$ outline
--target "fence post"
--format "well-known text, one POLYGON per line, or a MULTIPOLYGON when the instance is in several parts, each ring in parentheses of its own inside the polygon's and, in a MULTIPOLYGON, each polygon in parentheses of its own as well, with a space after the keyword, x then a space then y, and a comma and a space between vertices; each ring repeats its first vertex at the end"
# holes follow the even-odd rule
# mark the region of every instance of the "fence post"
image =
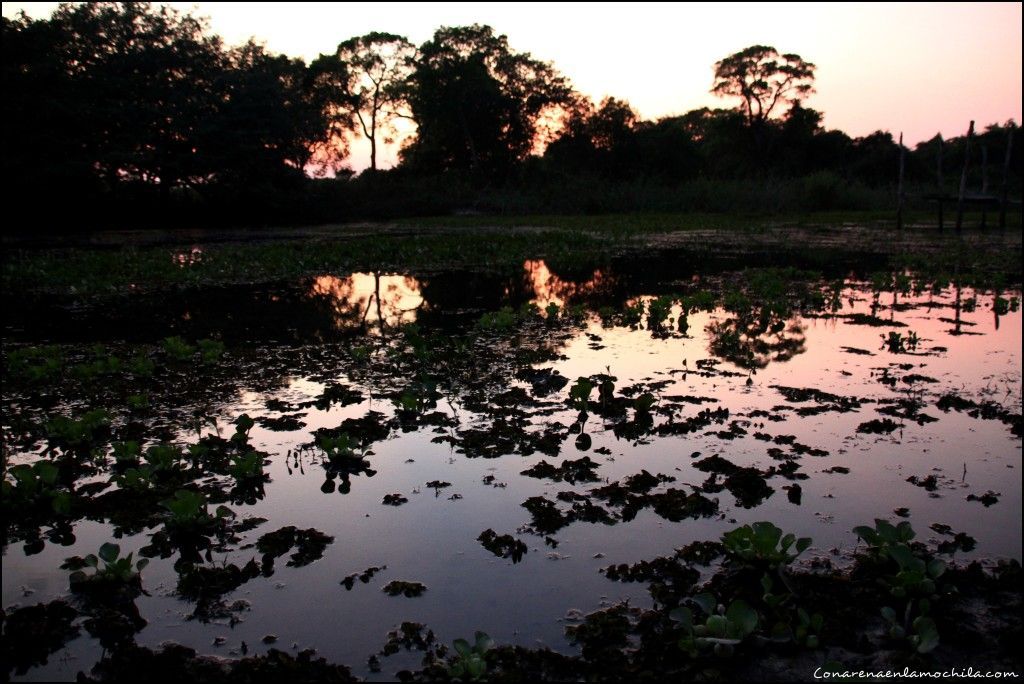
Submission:
MULTIPOLYGON (((982 168, 982 184, 981 195, 987 199, 988 191, 988 158, 987 145, 982 138, 981 146, 982 168)), ((981 229, 987 228, 987 200, 982 206, 981 229)))
POLYGON ((964 160, 959 189, 958 198, 956 229, 958 235, 961 231, 963 222, 964 204, 966 189, 968 169, 970 157, 970 150, 974 132, 974 120, 970 122, 965 144, 964 160))
POLYGON ((897 196, 897 216, 896 220, 897 226, 897 230, 902 230, 903 224, 904 187, 905 150, 903 143, 903 135, 901 131, 899 139, 899 147, 900 151, 899 158, 899 170, 897 196))
POLYGON ((944 215, 943 211, 944 191, 944 187, 942 166, 944 142, 940 133, 938 136, 937 164, 936 171, 937 175, 936 180, 938 203, 938 228, 940 232, 944 230, 944 215))
POLYGON ((1012 144, 1014 128, 1008 128, 1007 140, 1007 144, 1002 175, 1000 197, 1000 205, 999 226, 1000 230, 1005 229, 1007 205, 1008 201, 1008 179, 1011 161, 1012 144))

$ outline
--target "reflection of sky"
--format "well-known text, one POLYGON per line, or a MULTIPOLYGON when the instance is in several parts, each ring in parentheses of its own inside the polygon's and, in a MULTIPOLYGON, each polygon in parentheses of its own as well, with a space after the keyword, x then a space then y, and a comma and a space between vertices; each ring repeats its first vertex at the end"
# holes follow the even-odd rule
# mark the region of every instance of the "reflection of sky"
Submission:
MULTIPOLYGON (((625 597, 638 606, 648 603, 643 585, 611 584, 596 571, 611 564, 668 554, 691 540, 714 538, 737 524, 771 519, 788 531, 810 536, 816 542, 808 555, 853 547, 852 527, 889 515, 900 505, 911 508, 911 520, 923 541, 937 536, 927 526, 942 521, 980 541, 976 555, 1020 557, 1020 444, 1002 423, 924 408, 941 421, 920 427, 913 422, 891 435, 879 437, 854 433, 859 423, 876 418, 875 405, 867 403, 856 413, 837 412, 750 427, 775 435, 796 435, 797 441, 832 452, 826 457, 803 456, 799 464, 811 478, 803 481, 803 506, 789 504, 780 478, 768 480, 776 492, 760 506, 750 511, 733 506, 733 496, 717 494, 726 518, 665 522, 646 509, 633 522, 614 526, 575 523, 553 535, 561 542, 557 549, 546 547, 538 536, 519 535, 530 547, 522 565, 515 566, 491 555, 475 541, 481 531, 512 534, 530 518, 520 504, 529 497, 585 488, 522 477, 519 472, 543 460, 581 457, 570 439, 563 446, 561 458, 509 456, 499 459, 469 459, 433 442, 429 430, 397 434, 373 446, 375 478, 354 477, 350 495, 321 495, 319 469, 288 477, 278 459, 270 495, 252 511, 286 525, 315 526, 337 537, 322 562, 296 572, 285 568, 270 583, 251 583, 250 596, 256 606, 265 605, 269 625, 281 620, 303 645, 314 645, 326 656, 359 663, 348 653, 370 652, 399 620, 424 621, 442 638, 449 641, 481 629, 504 643, 545 644, 565 650, 560 619, 570 607, 588 612, 625 597), (429 590, 417 600, 388 599, 379 590, 391 578, 423 581, 429 590), (368 585, 356 584, 352 592, 323 590, 345 575, 385 563, 389 568, 368 585), (940 489, 940 499, 904 481, 908 477, 940 470, 952 483, 940 489), (324 637, 320 625, 340 620, 356 633, 347 647, 324 637), (993 489, 1002 493, 998 504, 986 509, 965 496, 993 489), (380 505, 385 493, 402 492, 410 502, 398 509, 380 505), (423 485, 434 478, 453 483, 439 498, 423 485), (508 487, 492 488, 481 484, 486 475, 494 475, 508 487), (847 476, 820 471, 841 464, 852 471, 847 476), (970 461, 965 483, 960 483, 964 460, 970 461), (280 577, 288 585, 279 591, 271 583, 280 577)), ((834 319, 803 318, 806 351, 784 362, 772 362, 753 376, 754 385, 746 387, 746 376, 703 378, 680 370, 709 357, 706 326, 729 316, 721 310, 690 315, 690 337, 654 340, 648 330, 606 329, 595 319, 584 332, 601 337, 602 349, 593 348, 593 339, 577 334, 562 351, 565 358, 550 364, 568 378, 611 370, 620 388, 639 380, 672 380, 661 393, 713 396, 736 415, 786 403, 770 385, 811 387, 870 400, 904 396, 910 386, 893 390, 877 381, 877 369, 912 362, 912 371, 938 379, 929 393, 957 390, 967 397, 1003 399, 1020 408, 1021 313, 1005 316, 996 331, 987 296, 976 311, 963 318, 984 334, 954 337, 945 332, 952 326, 937 319, 954 315, 947 296, 943 308, 895 313, 922 338, 922 352, 943 345, 948 351, 931 356, 894 355, 880 349, 882 336, 892 328, 853 325, 834 319), (851 355, 842 346, 863 348, 875 356, 851 355)), ((707 475, 692 468, 690 453, 717 454, 739 464, 764 468, 777 464, 766 456, 765 444, 748 435, 728 442, 701 433, 676 438, 652 438, 648 444, 634 445, 616 439, 595 415, 586 423, 594 444, 588 455, 600 463, 599 475, 613 481, 644 469, 678 478, 672 486, 702 482, 707 475), (594 453, 593 448, 610 448, 610 457, 594 453)), ((362 414, 369 405, 332 408, 329 415, 309 413, 307 431, 362 414)), ((268 451, 283 452, 296 438, 254 428, 254 439, 266 440, 268 451)), ((841 312, 867 311, 869 301, 841 312)), ((255 638, 260 629, 249 625, 240 626, 255 638)), ((573 417, 553 415, 567 425, 573 417)), ((386 400, 373 406, 386 412, 386 400)))
POLYGON ((201 261, 203 256, 203 250, 199 247, 193 247, 187 250, 182 250, 172 254, 172 262, 182 267, 191 266, 201 261))
POLYGON ((315 278, 310 290, 312 296, 328 298, 334 308, 338 327, 362 326, 373 327, 394 327, 415 321, 417 313, 425 304, 418 280, 412 276, 396 275, 382 275, 370 273, 355 273, 348 276, 321 275, 315 278))
MULTIPOLYGON (((278 561, 273 578, 252 580, 227 598, 253 602, 240 625, 180 623, 188 607, 172 595, 176 578, 169 561, 155 561, 142 573, 151 596, 138 602, 150 625, 138 638, 146 646, 173 639, 209 654, 214 636, 227 636, 229 649, 246 640, 251 653, 263 653, 262 636, 276 633, 282 644, 316 648, 322 656, 349 664, 362 676, 366 656, 382 647, 385 633, 404 620, 424 622, 446 643, 482 629, 500 642, 567 650, 561 618, 573 607, 587 612, 626 597, 636 606, 650 603, 643 584, 612 584, 596 571, 608 565, 664 555, 693 540, 712 539, 738 524, 771 519, 788 531, 815 539, 808 556, 855 545, 851 529, 906 505, 921 541, 938 537, 927 526, 944 522, 979 539, 976 556, 1020 557, 1021 519, 1020 443, 1003 424, 937 410, 935 398, 948 390, 974 400, 990 399, 1021 411, 1021 312, 1003 316, 997 330, 989 296, 979 296, 977 311, 963 314, 965 335, 949 335, 954 312, 948 292, 930 309, 877 313, 908 324, 906 328, 856 326, 842 320, 801 316, 805 351, 785 361, 773 361, 753 375, 702 377, 694 372, 697 360, 709 358, 708 324, 729 317, 723 310, 690 314, 689 337, 654 338, 647 329, 605 328, 594 318, 560 350, 564 357, 549 364, 570 379, 607 371, 616 376, 618 389, 637 381, 671 381, 660 394, 712 396, 734 416, 787 403, 771 385, 806 387, 873 400, 902 398, 923 390, 927 413, 941 420, 922 426, 909 422, 888 436, 858 435, 857 424, 879 417, 872 402, 851 413, 828 413, 802 418, 783 410, 784 423, 753 418, 748 434, 729 441, 699 433, 634 444, 617 439, 598 416, 586 422, 601 477, 614 481, 644 469, 677 477, 676 488, 707 478, 692 467, 691 453, 718 454, 739 465, 776 466, 753 432, 795 436, 798 442, 831 451, 827 457, 801 457, 803 504, 789 504, 779 477, 768 481, 776 493, 754 510, 738 509, 727 491, 717 495, 725 518, 669 523, 644 509, 633 522, 610 526, 576 523, 556 534, 558 549, 547 548, 540 537, 516 533, 530 518, 520 504, 529 497, 585 488, 524 477, 518 473, 542 460, 560 461, 540 454, 475 460, 456 454, 428 428, 392 436, 373 445, 375 477, 353 476, 351 494, 322 494, 323 469, 309 462, 289 475, 283 455, 310 439, 310 433, 374 409, 389 414, 391 403, 339 369, 335 380, 365 391, 364 403, 320 411, 308 407, 301 432, 273 432, 254 426, 251 441, 272 456, 266 498, 253 506, 233 507, 245 516, 263 516, 271 521, 245 535, 248 542, 281 526, 314 527, 336 538, 319 562, 298 570, 278 561), (530 549, 520 566, 490 555, 475 539, 486 528, 521 537, 530 549), (388 598, 379 589, 394 579, 425 582, 429 590, 419 599, 388 598), (920 336, 919 354, 891 354, 881 340, 891 329, 920 336), (931 376, 938 383, 890 387, 877 381, 882 370, 931 376), (367 584, 357 582, 350 592, 337 584, 347 575, 385 564, 388 568, 367 584), (942 481, 937 498, 905 481, 908 476, 936 473, 942 481), (991 489, 1002 495, 989 509, 964 497, 991 489), (380 505, 384 494, 402 492, 410 502, 397 508, 380 505), (453 483, 437 497, 424 484, 436 478, 453 483), (849 475, 821 473, 834 465, 849 467, 849 475), (495 475, 505 489, 483 485, 486 475, 495 475), (872 355, 850 354, 841 348, 856 347, 872 355)), ((67 588, 63 572, 53 575, 61 558, 93 552, 108 535, 101 524, 82 522, 74 548, 47 546, 42 556, 25 560, 16 546, 7 550, 3 576, 3 605, 47 600, 67 588), (38 591, 30 600, 22 597, 22 584, 38 591)), ((298 402, 318 396, 325 385, 298 376, 273 393, 244 392, 221 416, 264 415, 268 398, 298 402)), ((321 279, 316 294, 335 298, 340 308, 362 316, 376 288, 372 275, 321 279)), ((381 277, 382 316, 389 321, 416 302, 419 290, 414 279, 381 277)), ((560 302, 583 285, 558 279, 539 261, 528 267, 538 297, 560 302)), ((91 657, 79 639, 70 650, 82 659, 62 664, 59 653, 50 660, 55 672, 75 673, 91 657)), ((869 296, 847 289, 841 314, 869 311, 869 296)), ((533 416, 534 427, 557 420, 569 425, 575 412, 557 410, 552 416, 533 416)), ((385 659, 383 676, 416 663, 398 658, 385 659)), ((250 548, 215 557, 242 564, 254 555, 250 548)), ((561 459, 582 457, 570 439, 563 444, 561 459)), ((135 548, 146 540, 133 537, 121 546, 135 548)), ((682 418, 694 415, 702 406, 685 407, 682 418)), ((460 414, 464 426, 475 417, 460 414)), ((451 414, 446 401, 438 409, 451 414)))
POLYGON ((577 282, 563 279, 551 272, 544 260, 526 260, 523 266, 524 274, 529 284, 533 294, 532 302, 542 309, 552 303, 563 308, 568 300, 592 294, 601 287, 605 280, 601 270, 595 270, 589 280, 582 282, 577 282))

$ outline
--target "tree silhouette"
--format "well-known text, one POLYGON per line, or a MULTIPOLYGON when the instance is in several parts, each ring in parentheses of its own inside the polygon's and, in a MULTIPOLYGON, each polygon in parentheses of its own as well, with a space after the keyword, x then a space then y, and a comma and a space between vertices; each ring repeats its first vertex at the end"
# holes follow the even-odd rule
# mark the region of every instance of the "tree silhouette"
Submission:
MULTIPOLYGON (((239 187, 262 188, 276 180, 303 179, 306 166, 315 152, 328 142, 332 132, 328 122, 330 113, 344 95, 317 79, 318 72, 306 66, 302 60, 269 53, 261 45, 251 42, 227 52, 228 64, 214 84, 218 99, 215 115, 206 120, 199 141, 210 156, 216 179, 239 187)), ((345 151, 335 140, 332 155, 343 156, 345 151)), ((321 161, 330 161, 322 152, 321 161)))
POLYGON ((60 35, 55 56, 67 77, 65 94, 73 99, 79 126, 85 129, 84 149, 102 179, 109 183, 128 181, 157 187, 165 196, 173 187, 194 182, 209 172, 201 165, 201 157, 193 153, 195 131, 215 109, 217 100, 212 83, 225 65, 219 37, 207 35, 205 22, 165 6, 155 8, 147 3, 126 3, 61 4, 50 20, 60 35))
POLYGON ((418 127, 418 137, 403 149, 402 158, 411 165, 430 170, 463 169, 503 169, 529 155, 536 139, 538 121, 545 112, 570 102, 572 92, 567 82, 550 64, 533 59, 529 54, 512 52, 504 35, 499 36, 488 26, 473 25, 466 27, 442 27, 420 49, 420 58, 409 80, 408 97, 412 115, 418 127))
POLYGON ((347 67, 346 89, 350 102, 350 109, 354 113, 363 134, 369 141, 371 146, 370 165, 371 170, 377 170, 377 156, 378 134, 383 132, 386 136, 383 142, 390 143, 394 130, 390 123, 399 113, 399 108, 405 104, 406 82, 414 64, 416 49, 405 37, 387 33, 373 32, 362 36, 354 37, 339 44, 336 53, 338 60, 347 67))
POLYGON ((558 138, 548 146, 544 156, 553 166, 570 172, 612 177, 619 177, 637 173, 636 144, 633 128, 637 121, 637 115, 627 102, 606 96, 598 107, 588 101, 577 102, 567 119, 558 138))
POLYGON ((741 98, 740 109, 746 116, 748 124, 752 127, 764 124, 780 103, 794 103, 812 92, 815 66, 795 54, 779 54, 773 46, 754 45, 746 48, 715 63, 714 68, 715 80, 710 92, 723 97, 733 96, 741 98))

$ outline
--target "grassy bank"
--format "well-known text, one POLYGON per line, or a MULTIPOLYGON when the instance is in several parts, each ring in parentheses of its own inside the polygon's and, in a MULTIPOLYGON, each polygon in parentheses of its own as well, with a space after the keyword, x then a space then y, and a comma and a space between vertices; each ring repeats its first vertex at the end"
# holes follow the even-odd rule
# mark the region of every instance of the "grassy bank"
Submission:
POLYGON ((42 292, 83 295, 231 283, 263 283, 322 273, 345 273, 363 270, 422 271, 453 269, 507 270, 520 267, 524 259, 542 258, 565 265, 582 264, 624 255, 674 249, 700 254, 744 253, 751 251, 806 254, 809 259, 820 260, 837 253, 876 254, 899 263, 915 264, 921 254, 934 261, 939 254, 944 263, 963 259, 962 270, 997 270, 1013 276, 1020 273, 1020 216, 1014 214, 1007 230, 978 230, 979 215, 969 215, 965 232, 958 236, 950 229, 938 233, 932 215, 921 211, 907 214, 905 231, 895 232, 890 212, 831 212, 770 216, 746 214, 645 214, 432 217, 382 224, 325 225, 286 231, 240 231, 160 232, 156 238, 150 232, 107 232, 70 246, 31 246, 13 241, 4 253, 2 282, 6 295, 42 292))

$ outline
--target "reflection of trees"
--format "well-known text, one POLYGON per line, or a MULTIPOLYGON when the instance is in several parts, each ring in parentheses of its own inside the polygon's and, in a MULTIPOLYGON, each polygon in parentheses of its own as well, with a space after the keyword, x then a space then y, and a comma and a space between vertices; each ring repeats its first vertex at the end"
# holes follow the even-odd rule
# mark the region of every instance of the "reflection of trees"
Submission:
POLYGON ((422 295, 419 281, 412 276, 394 275, 383 275, 375 273, 355 273, 345 277, 326 275, 315 277, 309 295, 330 300, 337 328, 376 329, 380 331, 416 321, 416 314, 426 306, 422 295))
POLYGON ((567 300, 592 294, 600 290, 608 284, 609 278, 599 269, 595 269, 589 279, 581 282, 564 279, 552 272, 544 260, 526 260, 523 265, 525 285, 528 291, 533 293, 532 300, 538 307, 543 308, 552 303, 560 307, 564 306, 567 300))
POLYGON ((739 315, 730 317, 722 321, 711 321, 705 330, 709 336, 709 350, 715 355, 746 369, 757 369, 766 367, 771 362, 787 361, 806 350, 805 325, 795 316, 787 320, 775 315, 756 318, 750 315, 739 315))

